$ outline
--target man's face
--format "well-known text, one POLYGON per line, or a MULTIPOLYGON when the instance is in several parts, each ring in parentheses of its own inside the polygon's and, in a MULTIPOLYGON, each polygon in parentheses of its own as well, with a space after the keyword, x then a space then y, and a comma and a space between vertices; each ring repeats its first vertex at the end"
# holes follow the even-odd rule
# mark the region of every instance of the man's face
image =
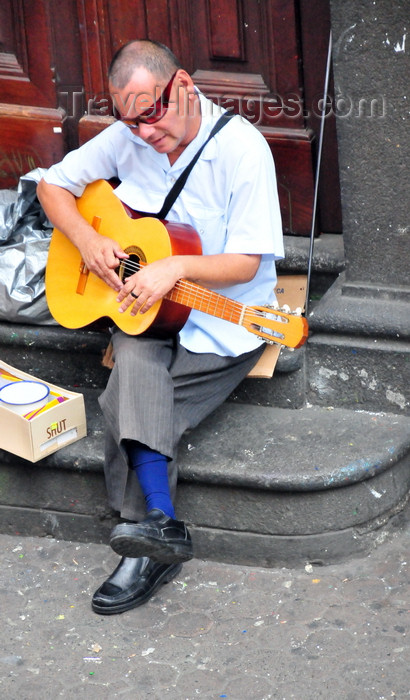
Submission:
POLYGON ((110 85, 110 90, 116 110, 122 120, 142 139, 158 152, 168 154, 181 152, 195 136, 199 128, 200 116, 191 78, 184 70, 178 70, 167 84, 159 84, 155 77, 144 68, 136 69, 130 82, 122 89, 110 85))

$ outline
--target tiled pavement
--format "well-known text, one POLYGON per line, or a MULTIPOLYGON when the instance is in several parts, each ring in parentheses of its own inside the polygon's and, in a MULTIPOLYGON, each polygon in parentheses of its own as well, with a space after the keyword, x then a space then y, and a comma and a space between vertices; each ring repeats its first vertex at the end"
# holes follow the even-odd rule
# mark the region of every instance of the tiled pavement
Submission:
POLYGON ((230 700, 320 700, 369 700, 410 697, 410 647, 409 638, 410 606, 410 511, 401 516, 400 527, 384 541, 381 533, 379 546, 369 556, 325 567, 307 565, 296 569, 261 569, 194 560, 186 564, 178 578, 160 589, 146 605, 117 616, 102 617, 93 613, 90 607, 91 594, 113 569, 119 559, 107 546, 57 541, 53 539, 1 535, 0 578, 1 612, 0 643, 0 696, 6 700, 32 700, 54 698, 97 700, 185 700, 226 698, 230 700))

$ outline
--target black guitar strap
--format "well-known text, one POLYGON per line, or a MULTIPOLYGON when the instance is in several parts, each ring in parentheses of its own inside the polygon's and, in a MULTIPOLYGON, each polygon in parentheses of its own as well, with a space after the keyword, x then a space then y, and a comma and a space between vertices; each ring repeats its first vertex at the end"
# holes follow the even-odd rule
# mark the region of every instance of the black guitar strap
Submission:
POLYGON ((200 156, 203 150, 210 140, 215 136, 218 131, 223 128, 232 117, 235 116, 232 112, 225 112, 218 120, 211 131, 209 136, 176 181, 164 200, 161 210, 157 213, 138 212, 145 216, 154 217, 160 219, 165 219, 169 211, 185 185, 190 173, 200 156))

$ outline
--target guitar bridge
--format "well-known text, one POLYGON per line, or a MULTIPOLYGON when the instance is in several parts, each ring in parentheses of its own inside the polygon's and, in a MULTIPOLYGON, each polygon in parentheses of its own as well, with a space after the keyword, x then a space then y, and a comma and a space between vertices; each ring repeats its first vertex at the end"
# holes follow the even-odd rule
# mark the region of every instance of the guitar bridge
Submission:
MULTIPOLYGON (((80 272, 76 291, 77 294, 84 295, 89 274, 89 270, 83 260, 81 260, 79 271, 80 272)), ((94 216, 92 220, 92 226, 98 233, 102 220, 100 216, 94 216)))
POLYGON ((86 265, 82 259, 81 261, 79 270, 80 272, 76 290, 76 294, 84 295, 87 281, 89 275, 89 271, 86 265))

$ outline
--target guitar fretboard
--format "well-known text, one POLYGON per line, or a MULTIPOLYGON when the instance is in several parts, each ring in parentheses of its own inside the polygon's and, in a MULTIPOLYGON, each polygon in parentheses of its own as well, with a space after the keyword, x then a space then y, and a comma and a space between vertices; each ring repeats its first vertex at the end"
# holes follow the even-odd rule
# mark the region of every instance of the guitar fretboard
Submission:
POLYGON ((244 311, 244 305, 215 292, 184 280, 179 280, 171 291, 165 296, 172 301, 178 303, 236 324, 240 324, 244 311))

